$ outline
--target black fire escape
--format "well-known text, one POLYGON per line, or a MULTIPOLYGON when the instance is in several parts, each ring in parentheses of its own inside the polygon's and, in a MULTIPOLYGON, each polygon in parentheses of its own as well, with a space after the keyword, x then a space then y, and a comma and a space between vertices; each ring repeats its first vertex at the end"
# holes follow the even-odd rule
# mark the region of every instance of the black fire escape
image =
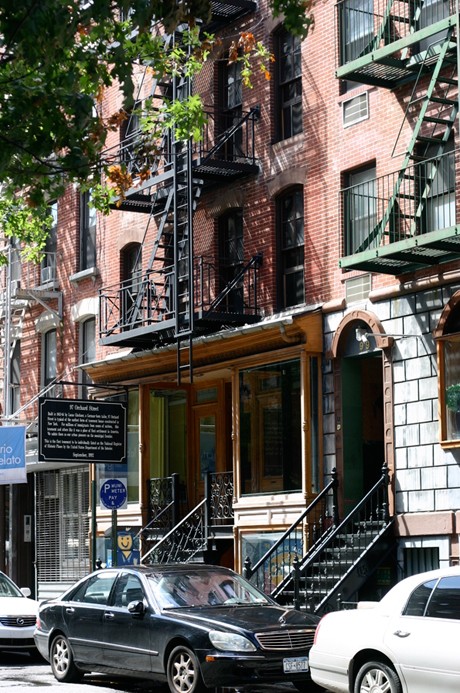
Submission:
MULTIPOLYGON (((260 254, 247 258, 230 282, 223 283, 217 257, 199 256, 194 251, 193 219, 201 194, 257 173, 259 169, 255 156, 254 133, 260 111, 256 108, 244 113, 240 113, 223 127, 220 114, 209 111, 199 144, 177 138, 174 130, 165 128, 161 137, 149 135, 130 122, 120 146, 110 157, 111 163, 122 165, 133 180, 133 185, 117 203, 116 209, 144 214, 147 222, 141 254, 149 259, 130 278, 100 290, 100 335, 102 344, 144 349, 177 342, 179 356, 182 343, 191 345, 194 337, 224 328, 259 321, 257 297, 257 272, 261 262, 260 254), (237 310, 227 298, 236 287, 244 297, 237 310)), ((212 18, 205 31, 216 31, 255 9, 255 4, 246 0, 231 0, 231 2, 212 2, 212 18)), ((151 89, 150 102, 158 105, 164 97, 174 101, 186 99, 192 92, 192 81, 180 75, 169 81, 155 79, 151 89)), ((163 36, 166 50, 182 40, 182 33, 178 31, 173 36, 163 36)))

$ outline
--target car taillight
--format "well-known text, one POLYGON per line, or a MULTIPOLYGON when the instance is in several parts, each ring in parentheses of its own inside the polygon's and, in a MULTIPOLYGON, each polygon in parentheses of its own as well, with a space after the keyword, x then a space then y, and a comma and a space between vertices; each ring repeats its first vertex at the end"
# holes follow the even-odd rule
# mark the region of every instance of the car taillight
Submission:
POLYGON ((40 628, 40 619, 37 615, 36 622, 36 627, 39 628, 40 628))
POLYGON ((327 616, 329 614, 327 614, 323 616, 318 624, 317 629, 316 627, 314 638, 314 643, 312 644, 316 644, 317 639, 319 631, 320 628, 324 620, 327 616))

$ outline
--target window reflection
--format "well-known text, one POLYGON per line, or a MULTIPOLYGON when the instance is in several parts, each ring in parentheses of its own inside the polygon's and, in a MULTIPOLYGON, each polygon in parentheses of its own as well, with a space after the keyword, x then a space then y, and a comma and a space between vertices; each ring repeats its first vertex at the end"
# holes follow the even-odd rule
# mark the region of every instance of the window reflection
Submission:
POLYGON ((295 360, 240 371, 240 455, 242 494, 301 490, 301 414, 300 391, 300 360, 295 360))

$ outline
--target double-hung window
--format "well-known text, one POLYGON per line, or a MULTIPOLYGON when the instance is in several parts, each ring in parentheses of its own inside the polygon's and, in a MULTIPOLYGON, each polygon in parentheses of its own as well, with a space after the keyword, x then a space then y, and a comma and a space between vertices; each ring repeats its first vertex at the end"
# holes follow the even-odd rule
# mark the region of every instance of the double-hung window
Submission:
POLYGON ((280 308, 283 309, 304 303, 305 297, 304 260, 304 215, 303 188, 299 187, 285 192, 277 198, 277 219, 279 246, 279 298, 280 308))
POLYGON ((80 271, 96 267, 96 210, 91 204, 91 195, 88 191, 81 194, 80 201, 80 271))
POLYGON ((278 67, 278 116, 279 120, 278 127, 278 139, 283 140, 302 132, 303 127, 302 120, 302 89, 301 66, 301 40, 286 30, 282 30, 277 35, 277 59, 275 63, 278 67))

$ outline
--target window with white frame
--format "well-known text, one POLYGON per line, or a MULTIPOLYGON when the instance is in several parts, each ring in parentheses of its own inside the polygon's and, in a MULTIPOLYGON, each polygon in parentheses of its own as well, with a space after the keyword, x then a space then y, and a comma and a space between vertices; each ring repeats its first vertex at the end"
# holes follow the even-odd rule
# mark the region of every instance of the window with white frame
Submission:
POLYGON ((376 225, 377 202, 376 197, 376 170, 374 165, 347 173, 347 187, 344 191, 344 216, 345 226, 344 230, 345 248, 345 254, 350 255, 359 251, 370 236, 376 225))
POLYGON ((46 388, 48 386, 56 379, 57 375, 57 332, 55 328, 46 332, 42 336, 42 386, 46 388))

